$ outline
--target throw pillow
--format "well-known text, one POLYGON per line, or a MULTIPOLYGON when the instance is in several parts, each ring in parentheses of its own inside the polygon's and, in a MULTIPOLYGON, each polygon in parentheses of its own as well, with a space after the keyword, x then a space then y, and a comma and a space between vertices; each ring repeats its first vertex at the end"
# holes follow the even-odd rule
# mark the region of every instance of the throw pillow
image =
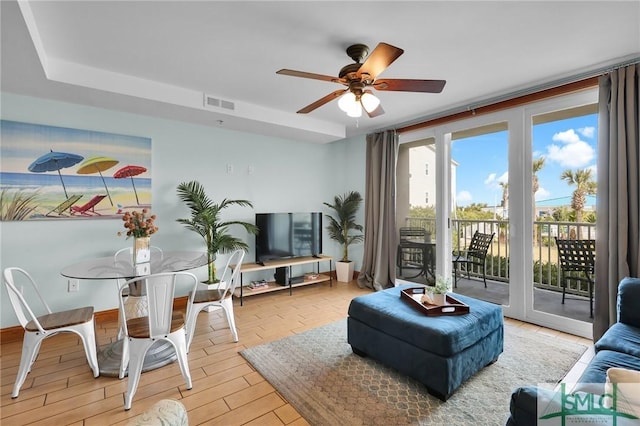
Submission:
MULTIPOLYGON (((622 412, 640 417, 640 371, 621 368, 608 368, 606 376, 605 393, 609 395, 613 395, 614 388, 613 384, 616 384, 616 393, 617 411, 622 412)), ((612 408, 612 398, 607 398, 605 404, 607 408, 612 408)))

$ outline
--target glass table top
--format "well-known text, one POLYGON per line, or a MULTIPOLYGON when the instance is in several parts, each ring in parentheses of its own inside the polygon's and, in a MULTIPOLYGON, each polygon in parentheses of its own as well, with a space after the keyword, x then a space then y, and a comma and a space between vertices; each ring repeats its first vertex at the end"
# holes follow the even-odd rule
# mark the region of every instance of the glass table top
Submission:
POLYGON ((207 253, 191 251, 163 251, 163 253, 152 251, 150 262, 134 265, 130 256, 120 256, 116 259, 112 256, 90 259, 66 266, 61 271, 61 275, 74 279, 129 279, 146 275, 167 272, 178 272, 193 269, 207 265, 207 253))

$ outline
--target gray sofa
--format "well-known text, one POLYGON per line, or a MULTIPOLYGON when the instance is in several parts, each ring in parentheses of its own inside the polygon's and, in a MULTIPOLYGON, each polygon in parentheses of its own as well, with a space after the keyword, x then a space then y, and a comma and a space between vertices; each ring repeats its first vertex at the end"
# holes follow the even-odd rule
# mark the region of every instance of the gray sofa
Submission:
MULTIPOLYGON (((595 355, 576 384, 574 392, 587 392, 595 394, 604 394, 607 375, 607 370, 611 368, 622 368, 631 370, 640 371, 640 278, 627 278, 622 279, 619 285, 617 299, 617 320, 595 344, 595 355)), ((507 426, 525 426, 538 424, 538 399, 543 402, 543 406, 553 403, 555 393, 545 389, 540 389, 534 386, 525 386, 517 389, 512 393, 510 405, 510 416, 507 422, 507 426)))

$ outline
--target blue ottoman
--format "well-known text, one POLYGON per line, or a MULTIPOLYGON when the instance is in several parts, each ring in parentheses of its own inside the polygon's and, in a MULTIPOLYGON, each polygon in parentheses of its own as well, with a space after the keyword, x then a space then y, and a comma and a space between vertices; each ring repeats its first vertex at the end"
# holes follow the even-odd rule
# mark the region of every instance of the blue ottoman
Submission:
POLYGON ((502 308, 497 305, 456 294, 456 298, 469 306, 470 312, 463 315, 428 317, 400 298, 400 290, 420 285, 403 285, 397 287, 354 298, 350 304, 348 312, 348 341, 354 353, 363 356, 369 356, 392 368, 423 383, 431 394, 445 402, 461 384, 485 366, 495 362, 503 350, 504 333, 502 308))

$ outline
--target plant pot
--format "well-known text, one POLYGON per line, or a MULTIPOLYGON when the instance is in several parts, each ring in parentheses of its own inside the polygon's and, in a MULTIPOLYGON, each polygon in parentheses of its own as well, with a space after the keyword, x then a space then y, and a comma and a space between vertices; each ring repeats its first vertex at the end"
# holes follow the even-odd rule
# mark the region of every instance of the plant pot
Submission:
POLYGON ((432 299, 435 305, 443 305, 445 304, 446 294, 433 293, 432 295, 432 299))
POLYGON ((353 279, 354 267, 355 266, 353 261, 344 262, 342 261, 336 261, 336 276, 338 282, 349 282, 353 279))

